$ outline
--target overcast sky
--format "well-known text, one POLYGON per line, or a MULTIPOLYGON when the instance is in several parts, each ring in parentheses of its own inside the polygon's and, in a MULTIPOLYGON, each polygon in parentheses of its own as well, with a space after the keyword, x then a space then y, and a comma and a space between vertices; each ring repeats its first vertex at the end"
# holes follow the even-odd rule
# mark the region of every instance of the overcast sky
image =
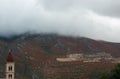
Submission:
POLYGON ((115 42, 120 42, 120 0, 0 0, 0 35, 3 36, 7 36, 25 33, 25 32, 42 33, 55 33, 63 35, 76 36, 82 36, 100 40, 103 40, 115 42))

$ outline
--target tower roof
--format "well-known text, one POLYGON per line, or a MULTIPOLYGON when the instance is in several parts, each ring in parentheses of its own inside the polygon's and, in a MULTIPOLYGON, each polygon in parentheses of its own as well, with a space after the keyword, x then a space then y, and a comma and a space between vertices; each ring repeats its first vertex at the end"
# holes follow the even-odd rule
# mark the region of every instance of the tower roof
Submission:
POLYGON ((12 53, 11 50, 8 54, 7 58, 7 62, 14 62, 12 53))

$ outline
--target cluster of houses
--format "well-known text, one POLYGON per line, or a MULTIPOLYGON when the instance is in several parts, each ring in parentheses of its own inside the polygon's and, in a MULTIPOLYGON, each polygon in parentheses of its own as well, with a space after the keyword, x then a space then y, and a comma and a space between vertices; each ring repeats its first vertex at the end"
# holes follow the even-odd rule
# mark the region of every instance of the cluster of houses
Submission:
POLYGON ((65 56, 67 57, 64 57, 56 58, 57 61, 62 62, 72 61, 76 61, 89 62, 120 62, 119 60, 120 60, 119 58, 114 58, 111 54, 104 52, 100 52, 98 53, 84 54, 85 53, 73 54, 69 54, 65 56))

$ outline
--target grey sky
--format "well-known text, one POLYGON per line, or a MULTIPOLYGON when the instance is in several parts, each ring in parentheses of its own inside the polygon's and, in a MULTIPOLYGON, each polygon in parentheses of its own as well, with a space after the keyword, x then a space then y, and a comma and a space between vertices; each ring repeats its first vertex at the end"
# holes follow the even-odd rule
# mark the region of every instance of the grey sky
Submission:
POLYGON ((120 30, 120 0, 0 0, 0 35, 2 36, 6 36, 28 32, 41 33, 56 33, 64 35, 75 36, 82 36, 89 37, 95 39, 110 41, 115 42, 120 42, 120 36, 119 38, 120 30))

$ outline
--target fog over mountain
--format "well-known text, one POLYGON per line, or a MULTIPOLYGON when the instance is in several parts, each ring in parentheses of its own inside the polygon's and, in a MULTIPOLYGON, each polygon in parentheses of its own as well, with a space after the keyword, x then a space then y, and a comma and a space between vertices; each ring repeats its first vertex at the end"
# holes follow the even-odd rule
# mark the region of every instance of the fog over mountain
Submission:
POLYGON ((28 32, 35 33, 55 33, 63 35, 74 36, 82 36, 91 38, 96 39, 109 41, 116 42, 120 42, 120 36, 119 38, 120 30, 120 1, 118 0, 0 0, 0 36, 4 36, 8 37, 12 35, 17 35, 28 32))

